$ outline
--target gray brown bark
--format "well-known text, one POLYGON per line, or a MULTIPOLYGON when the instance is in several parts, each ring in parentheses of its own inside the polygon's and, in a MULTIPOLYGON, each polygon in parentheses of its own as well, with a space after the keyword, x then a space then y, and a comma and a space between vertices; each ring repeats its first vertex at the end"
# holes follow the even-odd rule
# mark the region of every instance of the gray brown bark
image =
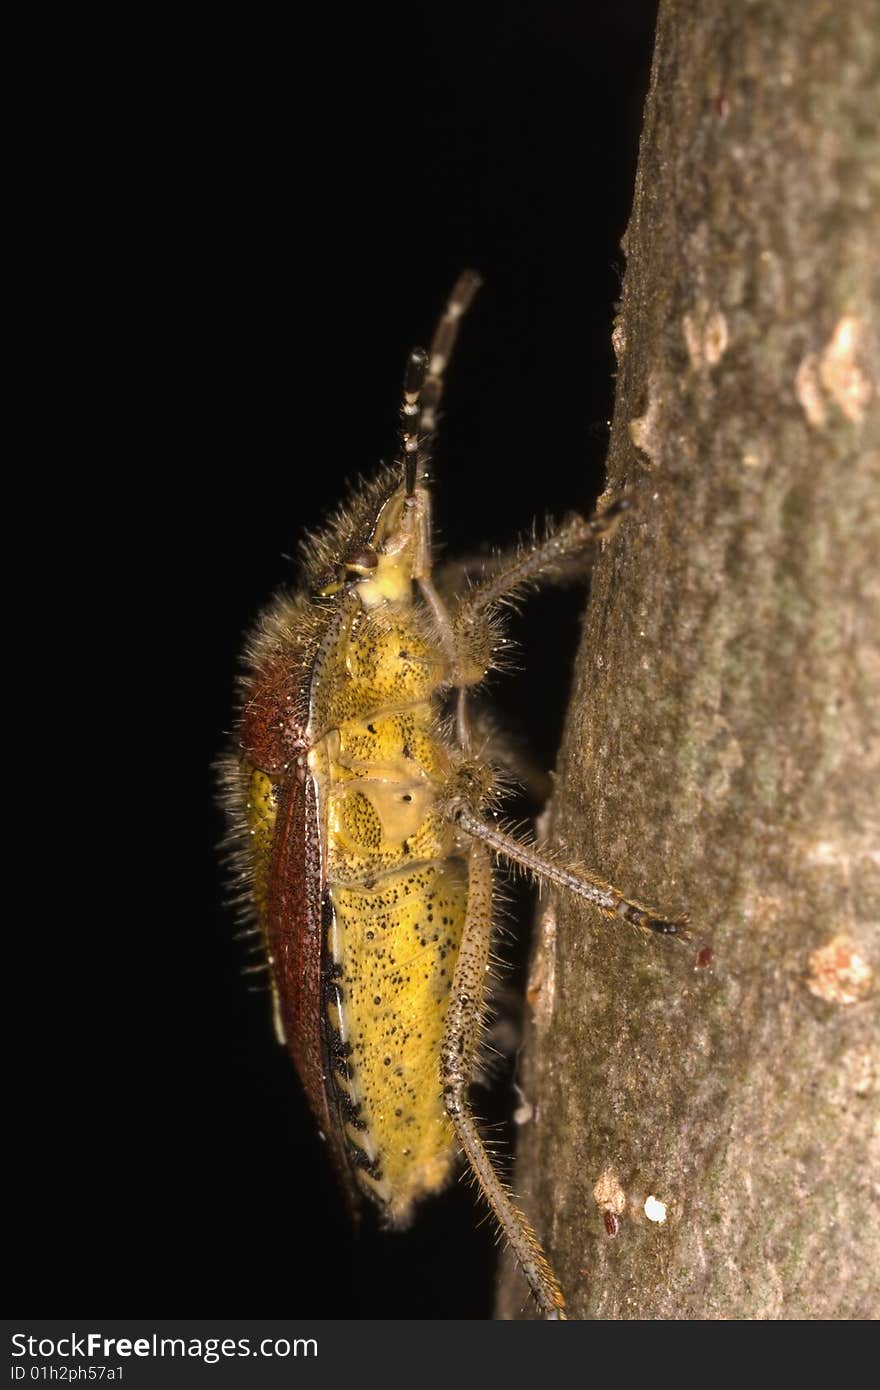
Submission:
MULTIPOLYGON (((880 965, 880 7, 876 0, 663 0, 640 154, 622 308, 614 338, 620 369, 609 468, 609 496, 628 490, 635 506, 601 556, 592 586, 552 813, 552 843, 643 901, 692 914, 693 942, 646 940, 551 891, 542 895, 523 1086, 537 1113, 521 1133, 515 1184, 554 1261, 574 1317, 868 1318, 880 1311, 878 976, 880 965), (647 1198, 664 1203, 665 1221, 648 1219, 647 1198)), ((508 1262, 499 1297, 500 1316, 533 1316, 520 1276, 508 1262)))

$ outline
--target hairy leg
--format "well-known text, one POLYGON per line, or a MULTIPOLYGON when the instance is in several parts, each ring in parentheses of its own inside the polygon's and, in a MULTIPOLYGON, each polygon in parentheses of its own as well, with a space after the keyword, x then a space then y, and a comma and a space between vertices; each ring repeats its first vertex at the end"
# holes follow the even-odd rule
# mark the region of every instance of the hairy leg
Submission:
POLYGON ((496 853, 527 871, 540 881, 550 882, 594 904, 607 916, 653 931, 658 934, 688 939, 687 916, 668 917, 658 910, 628 898, 618 889, 598 878, 554 861, 531 846, 508 834, 464 804, 450 806, 450 816, 469 835, 488 846, 496 853))
POLYGON ((455 970, 441 1053, 440 1069, 444 1103, 460 1143, 481 1190, 518 1261, 539 1307, 547 1318, 564 1319, 564 1297, 532 1227, 514 1202, 512 1194, 496 1172, 478 1130, 469 1100, 484 1009, 485 982, 491 944, 493 888, 491 856, 487 848, 476 841, 469 852, 469 889, 464 931, 455 970))

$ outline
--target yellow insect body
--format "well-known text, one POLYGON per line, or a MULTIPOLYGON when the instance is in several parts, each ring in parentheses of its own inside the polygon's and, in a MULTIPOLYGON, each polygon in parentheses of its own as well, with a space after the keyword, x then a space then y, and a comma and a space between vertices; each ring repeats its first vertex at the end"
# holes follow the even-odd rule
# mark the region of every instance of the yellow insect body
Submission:
POLYGON ((444 1185, 455 1157, 454 1135, 443 1105, 438 1064, 448 996, 461 937, 467 893, 466 859, 459 851, 459 834, 437 806, 451 769, 450 752, 439 731, 438 698, 449 673, 412 594, 412 555, 404 548, 385 569, 381 598, 357 584, 315 692, 316 724, 329 730, 307 757, 325 819, 328 887, 335 912, 326 943, 329 956, 337 965, 340 1001, 326 1004, 331 1025, 349 1047, 350 1077, 334 1072, 334 1083, 352 1099, 364 1128, 344 1127, 351 1147, 364 1153, 372 1168, 356 1167, 357 1181, 381 1202, 392 1222, 405 1222, 417 1198, 444 1185))
MULTIPOLYGON (((454 1131, 442 1097, 440 1051, 468 896, 468 862, 463 835, 444 812, 441 802, 456 767, 455 748, 443 732, 442 705, 451 680, 450 662, 414 581, 430 570, 430 499, 422 486, 408 496, 398 471, 388 472, 358 497, 346 549, 365 550, 374 563, 362 573, 350 564, 343 584, 333 571, 309 604, 284 596, 265 616, 250 646, 251 681, 246 682, 240 751, 226 761, 225 776, 233 812, 243 826, 245 845, 238 858, 272 967, 285 946, 273 920, 284 916, 279 814, 286 785, 308 778, 315 802, 314 818, 322 884, 320 939, 307 952, 320 961, 320 988, 310 992, 304 1007, 324 1013, 319 1022, 286 1007, 283 971, 271 973, 278 1033, 291 1047, 321 1123, 332 1128, 333 1151, 345 1178, 381 1206, 390 1224, 406 1224, 419 1198, 444 1186, 457 1157, 454 1131), (280 763, 262 751, 270 724, 284 740, 282 715, 294 705, 303 719, 303 752, 280 763), (322 1038, 319 1077, 292 1035, 306 1023, 322 1038), (283 693, 292 674, 300 699, 283 693)), ((291 953, 298 974, 309 976, 306 947, 294 941, 291 953)), ((299 909, 314 887, 300 872, 294 885, 299 909)), ((305 854, 308 831, 287 858, 305 854)), ((318 540, 312 569, 319 572, 324 557, 318 540)), ((309 936, 302 909, 297 930, 309 936)))

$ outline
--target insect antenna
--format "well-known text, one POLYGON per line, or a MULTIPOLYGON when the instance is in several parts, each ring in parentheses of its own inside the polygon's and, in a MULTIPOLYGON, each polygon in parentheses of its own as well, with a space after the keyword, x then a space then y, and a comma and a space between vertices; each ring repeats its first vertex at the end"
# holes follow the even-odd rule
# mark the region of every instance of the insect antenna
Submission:
POLYGON ((406 495, 413 496, 417 466, 419 459, 419 443, 422 426, 422 409, 421 396, 427 373, 429 360, 427 352, 422 348, 416 348, 410 353, 404 375, 403 396, 401 411, 401 441, 405 472, 406 495))
POLYGON ((405 473, 406 494, 412 497, 419 463, 426 460, 425 439, 436 431, 437 411, 442 395, 445 373, 458 333, 460 321, 483 282, 475 270, 468 269, 461 274, 455 284, 437 326, 428 353, 422 348, 416 348, 410 353, 405 370, 401 414, 401 440, 405 473))
POLYGON ((473 269, 465 269, 457 280, 436 329, 430 347, 427 373, 421 395, 421 424, 425 434, 432 434, 436 428, 438 408, 442 394, 444 373, 452 354, 459 330, 460 321, 470 306, 483 281, 473 269))

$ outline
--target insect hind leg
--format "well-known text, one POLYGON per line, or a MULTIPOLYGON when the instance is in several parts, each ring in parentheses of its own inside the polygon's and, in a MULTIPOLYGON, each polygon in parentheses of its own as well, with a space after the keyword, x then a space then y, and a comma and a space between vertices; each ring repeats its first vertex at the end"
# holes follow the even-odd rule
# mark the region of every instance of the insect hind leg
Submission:
POLYGON ((495 1170, 482 1139, 470 1105, 469 1096, 483 1016, 485 980, 491 946, 493 894, 491 855, 484 845, 475 841, 470 847, 468 895, 463 934, 455 970, 441 1048, 440 1069, 444 1104, 458 1139, 481 1190, 522 1269, 537 1304, 548 1319, 565 1319, 563 1293, 532 1227, 514 1201, 511 1193, 495 1170))

